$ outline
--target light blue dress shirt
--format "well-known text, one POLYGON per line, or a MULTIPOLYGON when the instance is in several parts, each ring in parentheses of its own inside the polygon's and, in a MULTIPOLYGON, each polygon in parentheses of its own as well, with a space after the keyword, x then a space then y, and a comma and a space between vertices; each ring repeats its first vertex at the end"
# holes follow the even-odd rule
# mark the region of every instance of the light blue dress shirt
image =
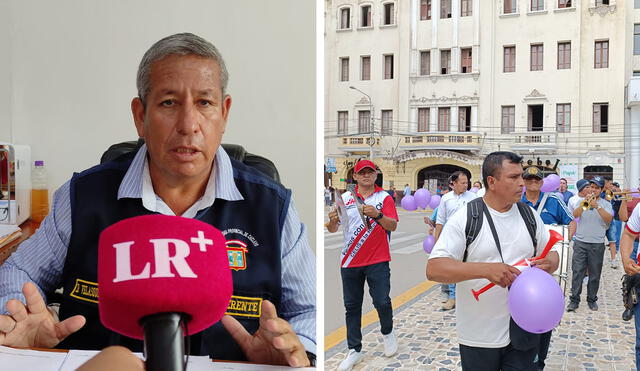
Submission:
MULTIPOLYGON (((10 256, 0 268, 0 311, 6 315, 6 304, 9 299, 15 298, 25 302, 21 289, 24 283, 30 281, 35 283, 42 292, 50 292, 59 287, 72 229, 69 180, 54 193, 51 212, 43 221, 34 235, 20 245, 16 252, 10 256)), ((288 321, 307 351, 316 354, 316 337, 315 257, 309 246, 306 228, 301 222, 292 201, 288 209, 281 238, 282 274, 282 292, 280 317, 288 321)), ((174 215, 170 208, 154 193, 149 174, 146 144, 137 153, 119 187, 118 198, 142 198, 143 206, 150 211, 170 215, 174 215)), ((214 164, 204 195, 181 216, 193 218, 198 211, 211 206, 216 198, 232 201, 244 200, 234 182, 231 162, 223 147, 218 147, 214 164)))

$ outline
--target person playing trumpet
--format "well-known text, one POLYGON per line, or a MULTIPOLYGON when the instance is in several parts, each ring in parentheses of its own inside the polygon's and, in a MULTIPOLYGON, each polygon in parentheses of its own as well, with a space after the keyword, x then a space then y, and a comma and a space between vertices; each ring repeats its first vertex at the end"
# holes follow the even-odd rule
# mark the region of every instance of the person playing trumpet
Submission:
POLYGON ((617 269, 616 256, 617 251, 620 251, 620 241, 622 229, 622 223, 628 220, 627 204, 628 196, 631 192, 627 190, 623 191, 620 191, 620 185, 616 182, 612 182, 612 189, 605 191, 605 199, 610 200, 614 213, 614 218, 607 232, 607 238, 609 242, 609 247, 611 259, 611 268, 617 269))
POLYGON ((585 268, 588 268, 589 276, 587 287, 587 300, 589 308, 594 311, 598 311, 597 296, 603 262, 605 233, 613 218, 613 211, 611 203, 600 197, 604 183, 604 178, 597 176, 589 180, 591 193, 586 199, 587 204, 583 203, 573 211, 574 217, 580 218, 575 235, 574 251, 572 258, 572 286, 570 300, 566 311, 575 311, 579 305, 582 288, 582 281, 585 275, 585 268))

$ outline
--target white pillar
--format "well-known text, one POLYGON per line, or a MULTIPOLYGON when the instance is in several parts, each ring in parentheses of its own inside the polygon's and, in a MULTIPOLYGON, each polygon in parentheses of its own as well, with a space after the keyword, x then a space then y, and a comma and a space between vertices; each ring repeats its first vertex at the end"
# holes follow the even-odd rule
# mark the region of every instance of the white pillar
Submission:
POLYGON ((477 132, 478 130, 478 107, 477 105, 473 105, 472 107, 471 105, 471 131, 473 132, 477 132))
POLYGON ((452 3, 452 34, 451 63, 451 73, 458 73, 460 69, 460 51, 458 37, 459 32, 458 28, 459 22, 460 9, 458 0, 454 0, 450 3, 452 3))
POLYGON ((418 75, 418 63, 419 57, 417 47, 417 24, 419 17, 418 10, 419 4, 419 0, 412 0, 411 4, 410 27, 411 52, 410 57, 410 75, 418 75))
POLYGON ((632 106, 630 109, 631 113, 630 116, 631 120, 629 124, 630 126, 630 137, 633 138, 629 141, 630 145, 629 152, 629 173, 627 177, 629 184, 628 186, 635 188, 640 186, 640 140, 636 139, 640 137, 640 106, 632 106))
POLYGON ((458 130, 458 106, 452 106, 450 109, 451 118, 450 123, 451 123, 450 128, 450 132, 457 132, 458 130))
POLYGON ((440 0, 434 0, 432 3, 432 16, 431 20, 432 28, 431 53, 430 52, 431 66, 431 75, 440 75, 440 55, 438 47, 437 49, 438 31, 438 23, 440 11, 440 0))
POLYGON ((431 107, 429 111, 430 117, 430 126, 429 131, 432 132, 436 132, 438 127, 437 123, 438 115, 438 107, 431 107))
POLYGON ((409 110, 409 121, 407 128, 408 132, 413 133, 417 132, 418 130, 418 109, 415 107, 410 107, 409 110))

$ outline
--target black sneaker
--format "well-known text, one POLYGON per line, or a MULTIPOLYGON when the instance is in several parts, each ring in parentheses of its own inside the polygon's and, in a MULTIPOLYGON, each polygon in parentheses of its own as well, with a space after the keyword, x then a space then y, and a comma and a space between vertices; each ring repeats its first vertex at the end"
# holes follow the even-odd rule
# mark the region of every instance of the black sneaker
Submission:
POLYGON ((630 309, 625 309, 625 310, 622 315, 622 319, 625 321, 630 321, 634 314, 634 310, 630 309))
POLYGON ((588 306, 592 311, 596 311, 598 310, 598 306, 596 302, 588 302, 588 306))
POLYGON ((578 308, 579 304, 574 302, 570 302, 567 307, 567 312, 572 312, 576 310, 578 308))

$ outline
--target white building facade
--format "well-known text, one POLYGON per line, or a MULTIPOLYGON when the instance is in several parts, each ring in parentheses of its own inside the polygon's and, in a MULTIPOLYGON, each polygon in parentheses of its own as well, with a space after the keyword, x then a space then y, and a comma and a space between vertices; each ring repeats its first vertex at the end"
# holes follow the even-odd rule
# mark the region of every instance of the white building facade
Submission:
POLYGON ((440 185, 453 170, 465 170, 473 181, 480 179, 480 165, 485 155, 495 150, 509 150, 523 155, 525 159, 573 180, 598 174, 612 177, 626 185, 634 185, 629 170, 633 163, 630 149, 634 144, 629 123, 636 115, 640 123, 640 84, 637 103, 624 100, 633 70, 640 70, 640 57, 633 54, 635 3, 612 0, 505 0, 489 1, 467 0, 433 0, 387 1, 327 0, 326 4, 325 155, 336 163, 336 172, 329 176, 334 187, 343 188, 350 175, 350 168, 358 158, 367 157, 372 147, 375 162, 384 173, 383 186, 409 184, 413 188, 440 185), (371 107, 374 113, 372 143, 370 126, 364 123, 371 107), (362 72, 367 66, 365 56, 370 56, 371 75, 362 72), (393 56, 393 75, 389 76, 389 55, 393 56), (367 9, 371 9, 371 24, 366 19, 367 9))

